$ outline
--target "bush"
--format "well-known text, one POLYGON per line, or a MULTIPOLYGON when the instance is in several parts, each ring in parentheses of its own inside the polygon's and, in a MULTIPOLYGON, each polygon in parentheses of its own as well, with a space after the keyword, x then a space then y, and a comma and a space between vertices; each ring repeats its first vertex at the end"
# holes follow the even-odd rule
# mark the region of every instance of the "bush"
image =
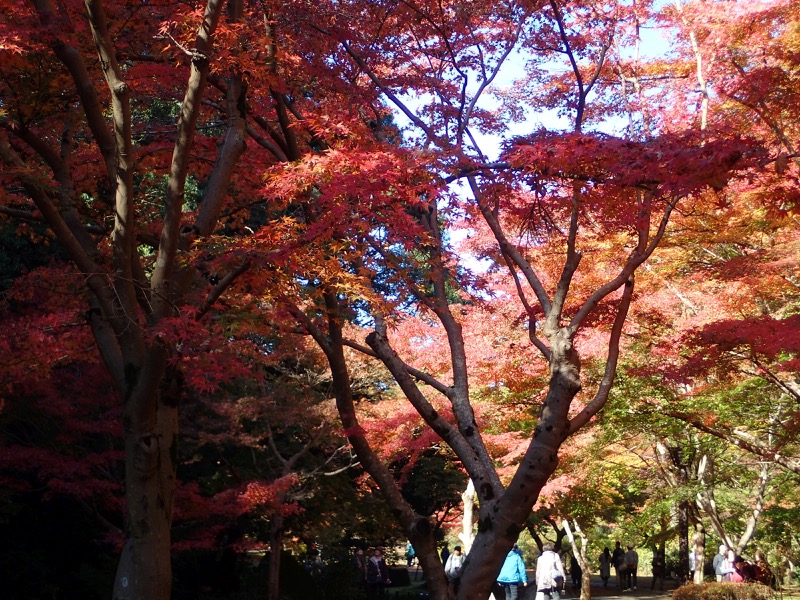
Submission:
POLYGON ((774 590, 760 583, 749 583, 711 582, 698 585, 690 583, 682 586, 673 592, 673 600, 774 600, 775 596, 774 590))

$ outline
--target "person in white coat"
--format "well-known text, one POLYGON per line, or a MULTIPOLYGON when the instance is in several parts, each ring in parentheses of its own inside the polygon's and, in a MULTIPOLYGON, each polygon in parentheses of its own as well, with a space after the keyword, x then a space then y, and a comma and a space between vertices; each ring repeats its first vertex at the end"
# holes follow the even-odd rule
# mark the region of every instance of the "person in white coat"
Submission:
POLYGON ((719 551, 714 557, 712 563, 715 572, 716 582, 723 582, 723 578, 722 563, 726 560, 727 554, 727 546, 723 544, 719 546, 719 551))
POLYGON ((565 573, 560 557, 553 550, 553 544, 544 544, 542 553, 537 560, 535 581, 537 590, 535 600, 560 600, 560 596, 559 591, 565 578, 565 573))
POLYGON ((445 573, 452 587, 454 595, 457 594, 460 581, 461 572, 466 557, 461 553, 461 546, 455 546, 453 553, 450 554, 445 564, 445 573))
POLYGON ((733 580, 733 575, 736 570, 734 566, 736 555, 735 551, 729 548, 726 556, 721 565, 720 570, 722 574, 722 581, 729 582, 733 580))

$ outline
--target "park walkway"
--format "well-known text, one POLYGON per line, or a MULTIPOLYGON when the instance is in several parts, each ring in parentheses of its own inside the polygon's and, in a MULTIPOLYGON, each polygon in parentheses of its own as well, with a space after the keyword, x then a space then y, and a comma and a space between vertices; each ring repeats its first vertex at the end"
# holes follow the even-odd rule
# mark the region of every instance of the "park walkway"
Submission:
MULTIPOLYGON (((673 579, 667 579, 662 583, 660 579, 656 585, 655 590, 651 590, 652 578, 648 576, 639 576, 637 589, 624 592, 618 589, 613 583, 613 576, 607 588, 603 588, 602 581, 598 575, 591 576, 591 598, 617 598, 627 600, 637 600, 641 598, 659 598, 670 597, 672 593, 678 586, 678 582, 673 579)), ((561 598, 564 600, 578 600, 580 596, 580 590, 573 590, 568 581, 567 586, 567 594, 561 598)))
MULTIPOLYGON (((678 586, 677 580, 667 579, 661 587, 660 579, 654 590, 651 590, 652 578, 647 576, 639 576, 637 589, 623 592, 613 584, 613 576, 607 588, 603 587, 602 581, 599 575, 592 575, 591 580, 591 598, 601 598, 611 600, 617 599, 622 600, 663 599, 670 598, 672 593, 678 586)), ((561 600, 580 600, 580 589, 573 589, 568 580, 566 592, 561 594, 561 600)), ((526 588, 521 596, 521 600, 533 600, 535 596, 535 591, 532 586, 526 588)))
MULTIPOLYGON (((611 600, 624 600, 667 599, 671 597, 672 593, 678 586, 677 580, 668 578, 662 583, 659 579, 654 590, 651 590, 652 578, 648 576, 639 576, 637 589, 624 592, 620 590, 610 581, 608 588, 603 587, 602 581, 599 575, 591 575, 591 598, 601 598, 611 600)), ((394 596, 390 587, 389 592, 389 600, 400 600, 424 598, 418 594, 419 589, 407 590, 400 591, 396 589, 394 596)), ((561 600, 580 600, 580 589, 574 589, 568 581, 566 593, 561 595, 561 600)), ((413 586, 421 582, 421 571, 411 567, 408 571, 410 582, 413 586)), ((528 586, 520 596, 520 600, 533 600, 535 596, 534 586, 528 586)), ((533 581, 534 573, 533 569, 528 569, 529 582, 533 581)))

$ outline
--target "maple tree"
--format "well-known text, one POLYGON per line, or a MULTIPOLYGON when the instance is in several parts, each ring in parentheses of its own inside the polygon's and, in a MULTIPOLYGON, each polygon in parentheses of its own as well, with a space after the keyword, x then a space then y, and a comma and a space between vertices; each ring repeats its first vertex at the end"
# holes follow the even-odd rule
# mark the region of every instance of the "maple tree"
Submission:
MULTIPOLYGON (((796 341, 796 184, 794 151, 789 141, 797 123, 793 110, 784 110, 782 104, 796 86, 795 25, 798 13, 792 3, 740 3, 682 2, 667 3, 660 19, 674 29, 679 43, 674 61, 655 60, 643 70, 626 74, 642 105, 666 107, 696 103, 696 110, 688 116, 675 109, 652 111, 640 126, 675 129, 687 117, 698 132, 720 127, 757 137, 770 154, 758 169, 720 194, 717 202, 678 212, 673 221, 677 234, 652 258, 639 281, 640 295, 631 315, 631 334, 641 346, 632 345, 631 352, 641 352, 632 373, 669 381, 669 390, 643 400, 640 390, 630 396, 655 426, 661 413, 676 418, 772 463, 796 472, 796 440, 793 426, 796 341), (660 83, 653 83, 655 73, 661 73, 660 83)), ((707 521, 723 540, 741 548, 745 538, 729 540, 709 502, 704 503, 707 521)), ((685 462, 682 456, 673 465, 675 473, 693 471, 700 456, 685 462)), ((675 427, 658 426, 665 436, 674 442, 675 427)), ((688 543, 682 541, 681 560, 687 569, 688 543)), ((705 485, 701 479, 687 478, 683 484, 705 485)), ((687 513, 681 540, 688 538, 687 513)), ((753 460, 734 452, 743 465, 753 460)))
MULTIPOLYGON (((268 173, 267 192, 294 203, 310 197, 300 224, 315 234, 313 256, 285 278, 286 296, 276 300, 322 348, 331 367, 339 412, 350 443, 398 516, 425 567, 432 596, 443 597, 448 593, 428 524, 399 493, 394 478, 370 444, 352 397, 345 348, 355 348, 382 361, 429 428, 449 445, 473 481, 479 502, 478 529, 462 578, 461 598, 484 598, 539 493, 558 464, 558 447, 603 408, 613 383, 622 331, 633 294, 635 273, 663 239, 672 212, 679 203, 714 200, 702 190, 723 188, 733 171, 750 164, 751 147, 742 140, 692 131, 670 131, 649 138, 621 139, 586 129, 604 117, 602 102, 590 103, 596 88, 605 99, 615 95, 605 78, 614 72, 616 32, 631 23, 623 7, 590 3, 565 6, 552 2, 517 7, 454 5, 446 10, 425 3, 324 5, 303 19, 332 42, 330 62, 342 68, 354 89, 365 95, 378 93, 409 122, 406 144, 387 144, 379 134, 354 151, 355 133, 325 140, 331 150, 268 173), (527 393, 530 427, 514 473, 504 479, 498 474, 470 388, 475 358, 469 345, 468 315, 486 319, 493 309, 480 294, 509 294, 523 342, 514 351, 542 359, 547 385, 539 395, 527 393), (502 161, 491 163, 481 151, 472 130, 503 132, 502 117, 522 108, 515 97, 492 113, 478 108, 478 101, 513 51, 521 47, 531 77, 518 86, 537 106, 559 107, 573 119, 568 133, 540 132, 509 142, 502 161), (461 249, 492 261, 495 267, 481 277, 464 270, 442 230, 465 228, 473 238, 461 249), (591 331, 604 373, 590 393, 584 392, 578 348, 583 331, 591 331), (409 311, 420 318, 419 334, 404 341, 419 355, 436 352, 425 369, 401 350, 393 331, 408 319, 409 311), (347 338, 347 320, 355 317, 367 326, 366 344, 347 338), (567 60, 567 70, 558 75, 542 67, 560 56, 567 60), (359 32, 340 24, 357 19, 370 14, 359 32), (419 100, 418 105, 401 96, 409 85, 419 100), (464 181, 463 195, 446 186, 464 181), (335 218, 328 237, 319 234, 335 218), (454 287, 464 300, 453 304, 454 287), (583 255, 592 255, 592 264, 582 263, 583 255)), ((506 373, 492 381, 496 389, 506 386, 506 373)))
MULTIPOLYGON (((48 232, 41 241, 55 241, 74 264, 55 283, 82 300, 73 317, 83 313, 103 362, 115 384, 123 412, 125 449, 126 535, 114 588, 114 598, 169 598, 171 581, 170 536, 176 489, 178 410, 183 372, 197 377, 188 381, 199 386, 227 375, 217 357, 193 345, 200 337, 198 328, 232 280, 246 270, 246 264, 221 264, 204 280, 192 254, 196 240, 210 237, 218 223, 244 149, 245 123, 240 110, 246 91, 243 70, 235 58, 244 40, 238 37, 244 4, 212 1, 202 7, 125 3, 45 3, 13 3, 0 24, 2 59, 0 157, 4 164, 1 215, 26 222, 47 224, 48 232), (209 358, 214 368, 182 370, 180 347, 187 349, 185 360, 209 358), (206 92, 209 82, 218 86, 212 95, 206 92)), ((255 145, 274 158, 270 144, 255 145)))
MULTIPOLYGON (((796 88, 796 60, 790 49, 795 43, 796 8, 789 3, 751 3, 734 6, 737 18, 702 3, 679 6, 682 30, 693 39, 692 52, 709 95, 704 102, 705 121, 747 131, 763 140, 775 162, 725 193, 725 201, 713 209, 680 216, 678 222, 681 232, 674 248, 652 263, 661 288, 639 306, 647 307, 646 326, 662 340, 655 346, 660 361, 657 370, 672 382, 672 394, 654 404, 656 409, 768 462, 762 465, 761 490, 750 503, 754 517, 776 501, 761 504, 767 483, 775 474, 773 464, 797 474, 797 441, 793 424, 796 401, 796 280, 797 272, 796 183, 794 151, 790 139, 798 121, 792 110, 783 110, 782 103, 796 88), (671 332, 661 329, 671 322, 671 332)), ((713 488, 700 504, 714 530, 725 543, 741 549, 752 534, 755 519, 731 538, 713 506, 713 488)), ((748 465, 753 459, 744 454, 737 461, 748 465)))
POLYGON ((97 358, 85 349, 92 346, 90 333, 73 319, 75 303, 63 297, 49 298, 49 281, 36 272, 21 278, 11 308, 4 306, 2 328, 15 336, 4 336, 0 346, 5 357, 0 372, 3 391, 0 414, 0 471, 2 478, 4 512, 1 522, 4 560, 2 572, 8 594, 48 595, 73 590, 91 597, 102 591, 107 596, 113 577, 113 549, 109 524, 117 522, 123 495, 121 460, 119 405, 115 400, 113 384, 97 358), (75 398, 64 390, 76 390, 75 398))
MULTIPOLYGON (((41 566, 37 548, 47 547, 52 556, 79 545, 87 550, 57 561, 41 575, 41 589, 79 590, 90 585, 89 576, 109 587, 113 578, 112 565, 92 561, 92 555, 112 556, 123 539, 123 462, 119 406, 110 378, 93 352, 90 328, 74 315, 80 308, 80 295, 63 296, 63 289, 51 286, 52 273, 47 267, 18 278, 4 298, 3 327, 18 334, 2 338, 4 352, 16 359, 0 368, 5 403, 0 418, 0 460, 5 496, 16 526, 3 522, 3 538, 28 526, 32 531, 11 549, 14 558, 3 567, 10 590, 34 589, 27 582, 41 566), (48 543, 47 523, 70 506, 86 529, 69 532, 77 539, 71 544, 48 543), (40 515, 39 526, 26 519, 30 513, 40 515)), ((266 547, 282 547, 281 542, 269 539, 270 530, 335 543, 340 539, 321 534, 333 521, 357 535, 376 539, 359 527, 358 518, 372 519, 379 513, 364 510, 370 502, 348 470, 337 477, 330 476, 352 464, 338 434, 310 435, 305 443, 297 445, 307 427, 326 414, 312 404, 325 404, 327 385, 326 369, 314 366, 310 350, 291 347, 289 355, 272 343, 268 365, 260 357, 258 363, 269 375, 244 381, 232 380, 211 396, 189 392, 183 399, 176 506, 172 529, 175 594, 199 593, 203 585, 222 590, 236 573, 223 557, 266 547), (294 459, 281 460, 287 452, 295 452, 294 459)), ((107 595, 107 590, 93 588, 92 595, 107 595)), ((256 585, 264 589, 268 580, 264 577, 256 585)), ((55 529, 68 535, 62 524, 55 529)))
MULTIPOLYGON (((63 302, 57 291, 47 291, 45 273, 37 272, 18 279, 2 324, 21 334, 11 349, 18 363, 26 366, 27 377, 6 377, 8 364, 0 372, 6 388, 4 409, 0 418, 0 469, 3 473, 4 497, 14 524, 3 521, 3 540, 15 541, 3 570, 9 592, 40 589, 65 590, 69 593, 96 585, 89 595, 105 597, 113 579, 113 565, 93 560, 97 555, 112 557, 123 538, 123 460, 118 404, 112 382, 93 353, 84 352, 92 345, 89 327, 74 320, 75 304, 63 302), (64 523, 79 520, 84 530, 67 530, 64 523), (59 359, 54 362, 49 352, 58 349, 59 359), (46 548, 50 559, 37 556, 46 548), (51 326, 41 328, 46 316, 51 326), (51 523, 60 514, 62 523, 51 523), (54 313, 41 315, 49 307, 54 313)), ((284 519, 296 518, 306 506, 319 510, 307 497, 332 495, 342 505, 349 505, 347 486, 339 484, 335 492, 317 491, 318 487, 330 490, 334 477, 313 478, 313 469, 299 467, 286 475, 284 467, 275 468, 272 448, 291 448, 301 433, 277 428, 277 419, 286 419, 286 411, 271 410, 270 419, 259 419, 256 404, 268 409, 281 399, 276 392, 258 399, 245 395, 239 402, 229 402, 221 392, 210 398, 190 394, 184 399, 181 421, 183 433, 178 459, 180 467, 172 532, 176 594, 199 593, 203 585, 219 590, 234 586, 236 573, 226 557, 265 545, 259 542, 260 521, 268 519, 271 528, 284 519), (263 431, 254 427, 249 419, 256 419, 275 438, 267 446, 263 431)), ((317 456, 331 455, 325 467, 327 473, 343 468, 329 442, 325 450, 319 442, 313 449, 317 456)), ((337 508, 328 506, 322 511, 332 518, 337 508)), ((314 525, 293 523, 294 532, 314 525)), ((306 425, 313 411, 304 410, 306 425)), ((340 444, 338 437, 332 442, 334 449, 340 444)), ((283 385, 284 396, 291 386, 283 385)))
MULTIPOLYGON (((664 276, 672 279, 672 289, 661 293, 680 297, 681 318, 676 323, 684 356, 673 363, 676 373, 691 381, 701 375, 707 384, 695 387, 692 393, 718 393, 730 385, 765 385, 772 388, 771 411, 772 430, 785 445, 791 430, 787 408, 796 402, 797 254, 795 151, 790 141, 798 124, 796 113, 782 105, 795 92, 797 61, 791 50, 796 44, 797 10, 789 3, 755 3, 734 6, 737 18, 732 20, 727 13, 713 10, 700 19, 697 12, 705 3, 689 5, 681 12, 682 26, 696 36, 695 54, 702 55, 705 68, 702 76, 719 99, 708 108, 708 118, 756 135, 770 148, 775 163, 753 175, 749 183, 732 188, 717 209, 683 217, 680 222, 682 231, 674 254, 666 255, 664 276), (677 260, 694 268, 680 277, 670 272, 677 260)), ((785 468, 797 469, 794 460, 767 446, 761 448, 754 437, 732 432, 720 414, 709 419, 696 412, 693 416, 683 415, 686 420, 745 448, 750 440, 750 451, 780 461, 785 468)))
MULTIPOLYGON (((351 556, 339 557, 340 545, 346 554, 352 545, 383 544, 403 536, 391 519, 335 423, 335 410, 330 401, 330 375, 317 349, 295 335, 261 342, 270 349, 265 357, 251 357, 265 373, 257 383, 245 379, 224 384, 225 392, 188 408, 190 423, 185 444, 199 449, 193 452, 208 455, 221 464, 204 475, 204 480, 213 487, 241 489, 241 482, 251 480, 276 490, 270 502, 260 510, 252 510, 237 522, 249 541, 235 544, 240 551, 248 547, 268 549, 267 596, 276 597, 287 592, 292 582, 282 583, 279 577, 282 560, 274 550, 287 547, 298 551, 298 540, 322 547, 326 563, 324 570, 326 585, 342 587, 342 595, 353 586, 351 556), (291 480, 290 486, 280 486, 281 480, 291 480)), ((363 413, 372 415, 365 425, 377 438, 376 447, 403 487, 406 496, 422 514, 439 519, 438 512, 453 505, 453 487, 461 485, 463 477, 451 464, 451 459, 439 448, 430 445, 430 436, 415 435, 418 426, 405 405, 394 401, 386 382, 387 374, 354 354, 350 361, 353 386, 363 413)), ((203 539, 207 539, 208 521, 205 517, 202 527, 203 539)), ((194 469, 190 463, 182 477, 190 477, 194 469)))
MULTIPOLYGON (((473 483, 479 503, 477 526, 460 593, 462 598, 485 598, 503 559, 559 462, 558 449, 606 406, 626 331, 636 278, 665 239, 671 218, 713 213, 714 207, 749 214, 740 194, 754 201, 780 191, 779 212, 791 201, 794 149, 745 140, 745 112, 709 110, 714 80, 696 64, 710 39, 692 19, 693 4, 662 13, 695 33, 689 61, 666 64, 649 64, 635 53, 642 23, 650 23, 650 3, 532 2, 489 4, 463 0, 448 2, 237 2, 182 5, 86 2, 16 4, 0 24, 2 58, 0 152, 4 165, 0 215, 23 222, 44 223, 74 265, 58 282, 78 300, 70 314, 83 313, 123 405, 128 533, 115 586, 115 598, 168 598, 170 534, 176 490, 178 408, 182 385, 209 394, 230 378, 254 376, 243 357, 263 331, 289 338, 299 331, 311 336, 327 358, 343 433, 417 550, 434 598, 448 596, 429 512, 407 501, 391 459, 417 462, 444 440, 473 483), (359 402, 353 374, 357 351, 380 361, 396 381, 409 406, 368 410, 359 402), (564 127, 512 135, 508 126, 529 111, 557 110, 564 127), (482 148, 481 133, 504 138, 501 156, 482 148), (623 136, 599 132, 620 115, 629 121, 623 136), (701 85, 700 110, 694 110, 685 82, 701 85), (508 69, 523 76, 511 85, 501 80, 508 69), (485 260, 486 270, 475 269, 468 257, 485 260)), ((716 90, 741 90, 737 79, 778 81, 774 96, 739 96, 738 106, 780 105, 792 87, 785 68, 795 56, 776 41, 769 51, 776 64, 762 71, 755 61, 734 61, 716 90)), ((712 3, 722 25, 732 22, 742 3, 712 3)), ((761 117, 773 139, 793 139, 783 123, 761 117)), ((792 14, 789 2, 770 11, 773 24, 792 14)), ((787 373, 792 366, 774 351, 768 358, 787 373)))

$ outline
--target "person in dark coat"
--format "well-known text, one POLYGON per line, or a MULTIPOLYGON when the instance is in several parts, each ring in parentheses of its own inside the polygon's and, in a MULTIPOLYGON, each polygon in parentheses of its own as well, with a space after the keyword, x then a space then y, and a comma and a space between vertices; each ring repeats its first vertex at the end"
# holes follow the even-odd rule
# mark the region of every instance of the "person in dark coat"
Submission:
POLYGON ((582 570, 578 561, 576 557, 572 555, 570 563, 570 576, 572 581, 572 585, 574 589, 580 589, 581 583, 582 574, 582 570))
POLYGON ((450 555, 449 545, 445 542, 444 546, 441 551, 440 556, 442 563, 442 565, 446 565, 448 559, 450 555))
POLYGON ((391 583, 387 566, 383 554, 383 549, 379 547, 375 549, 373 556, 367 562, 367 568, 366 577, 368 600, 379 600, 386 597, 386 587, 391 583))
POLYGON ((756 581, 756 571, 752 564, 751 564, 742 557, 738 555, 736 555, 733 561, 733 566, 736 574, 738 574, 742 583, 751 583, 756 581))

